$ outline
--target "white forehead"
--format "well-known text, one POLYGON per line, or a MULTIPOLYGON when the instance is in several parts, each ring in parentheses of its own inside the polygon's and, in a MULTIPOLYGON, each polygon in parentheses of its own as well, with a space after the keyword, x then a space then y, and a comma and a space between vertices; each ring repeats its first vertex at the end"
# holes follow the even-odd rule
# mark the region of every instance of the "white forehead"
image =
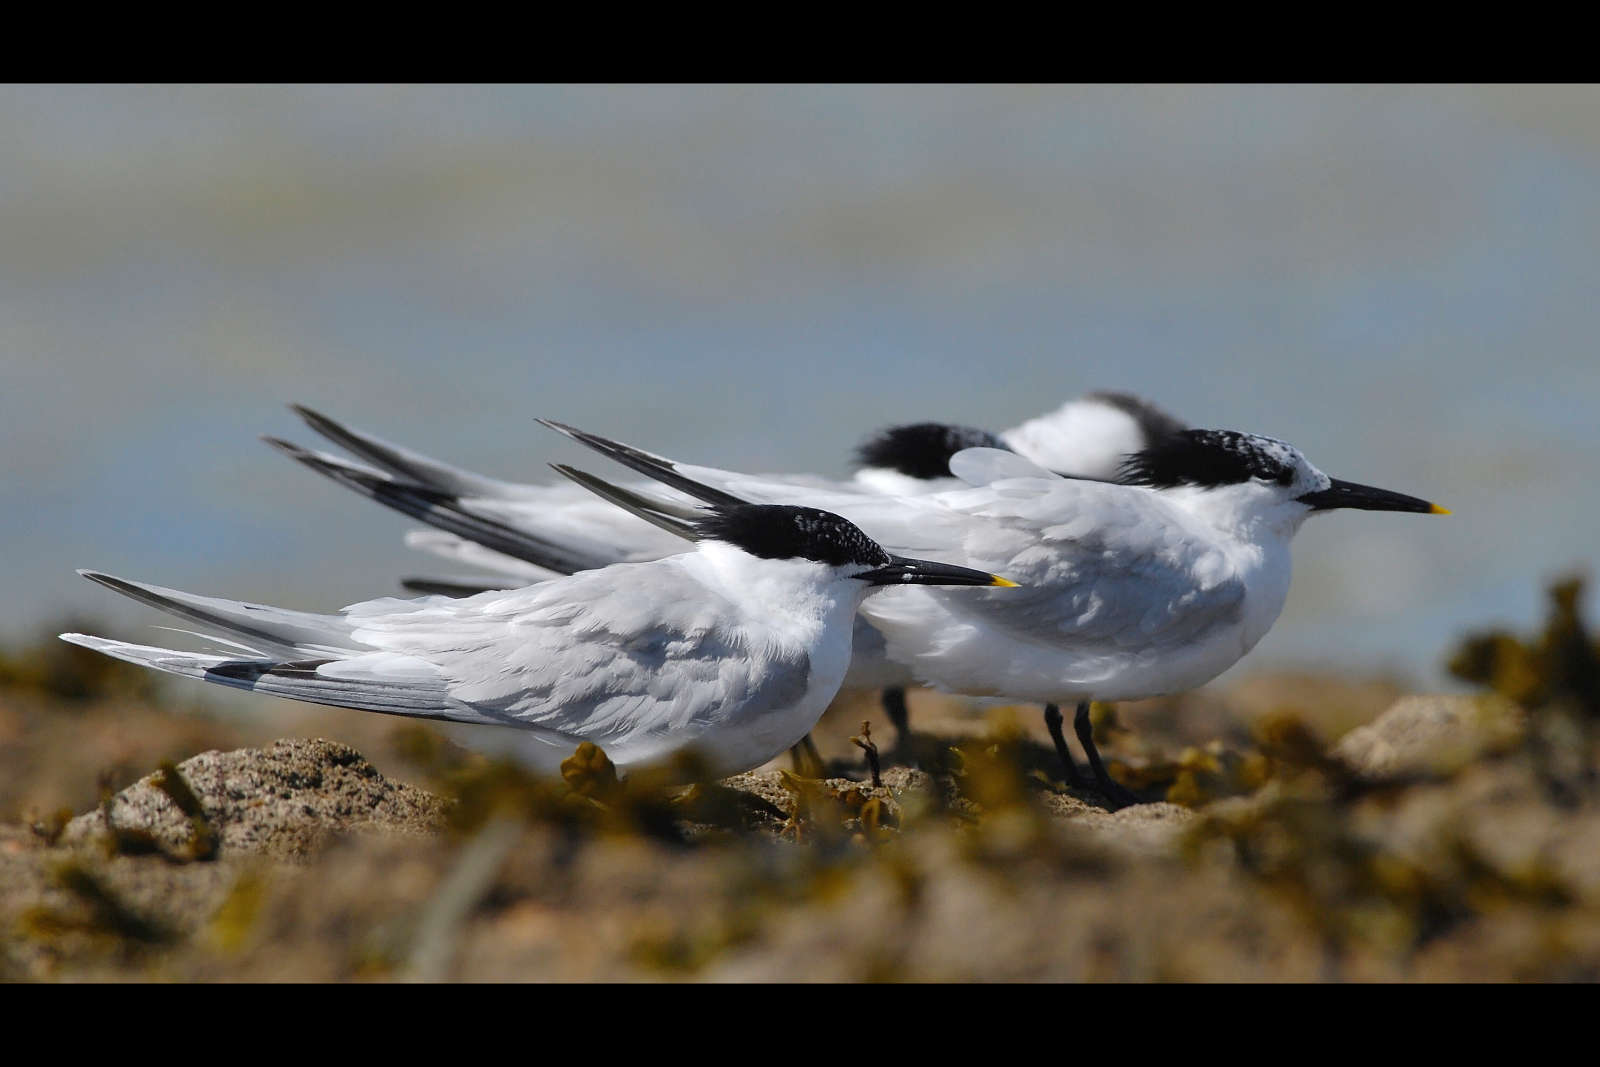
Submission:
POLYGON ((1250 435, 1251 443, 1272 461, 1290 468, 1296 473, 1290 487, 1296 494, 1319 491, 1331 485, 1332 479, 1317 468, 1295 447, 1281 440, 1260 435, 1250 435))
POLYGON ((1245 437, 1255 449, 1272 461, 1296 468, 1309 465, 1298 449, 1281 440, 1261 435, 1252 434, 1245 437))

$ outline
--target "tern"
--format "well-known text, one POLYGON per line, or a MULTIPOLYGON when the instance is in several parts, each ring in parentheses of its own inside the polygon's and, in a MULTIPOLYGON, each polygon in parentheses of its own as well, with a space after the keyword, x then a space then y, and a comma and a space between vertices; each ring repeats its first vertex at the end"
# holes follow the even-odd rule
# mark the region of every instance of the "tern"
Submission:
MULTIPOLYGON (((435 527, 434 531, 414 531, 405 540, 411 546, 488 569, 518 584, 618 561, 656 558, 682 550, 676 539, 596 499, 592 494, 566 482, 549 485, 508 482, 464 470, 338 421, 300 404, 289 407, 317 432, 367 462, 355 463, 269 436, 263 439, 312 469, 369 498, 435 527)), ((1050 470, 1073 477, 1115 481, 1122 460, 1185 426, 1147 400, 1125 393, 1101 391, 1071 399, 1053 411, 999 433, 955 424, 928 422, 889 427, 874 434, 856 450, 857 470, 849 480, 837 481, 806 473, 764 476, 806 487, 887 495, 913 495, 962 487, 947 468, 950 457, 964 448, 982 445, 1009 449, 1050 470)), ((483 584, 413 580, 412 587, 481 592, 483 584)), ((634 491, 650 487, 649 482, 626 486, 634 491)))
MULTIPOLYGON (((695 749, 713 774, 726 775, 753 769, 800 742, 836 695, 851 659, 852 621, 864 597, 889 585, 1014 586, 998 575, 889 553, 839 516, 802 506, 725 502, 655 520, 694 545, 691 551, 652 561, 611 565, 511 591, 494 590, 467 597, 383 598, 350 605, 336 614, 314 614, 192 594, 85 570, 78 573, 121 594, 202 625, 225 654, 187 652, 68 632, 61 639, 148 668, 269 695, 395 715, 516 728, 532 741, 520 751, 534 766, 553 770, 585 740, 602 747, 620 772, 695 749)), ((598 479, 584 476, 604 491, 623 492, 598 479)))
MULTIPOLYGON (((466 471, 352 427, 301 405, 290 406, 312 429, 373 466, 306 449, 274 437, 264 440, 312 469, 357 492, 434 527, 407 534, 407 544, 494 572, 497 577, 458 580, 408 579, 402 584, 413 591, 463 596, 494 588, 511 588, 581 569, 658 557, 682 550, 677 538, 600 501, 572 484, 538 485, 507 482, 466 471)), ((929 422, 890 427, 871 436, 857 450, 857 471, 842 483, 807 474, 767 476, 807 488, 897 496, 925 494, 964 486, 949 470, 950 456, 972 445, 1006 448, 1060 474, 1106 481, 1117 479, 1123 459, 1184 428, 1183 423, 1147 400, 1122 392, 1097 391, 1069 400, 1056 409, 1000 433, 954 424, 929 422)), ((883 705, 902 743, 910 731, 904 687, 915 683, 907 670, 882 655, 883 637, 865 619, 856 624, 856 651, 845 687, 881 689, 883 705)), ((652 486, 647 482, 628 486, 634 492, 652 486)))
MULTIPOLYGON (((1285 603, 1291 576, 1290 542, 1307 517, 1336 509, 1448 514, 1447 510, 1420 498, 1328 477, 1287 442, 1238 431, 1189 429, 1172 433, 1124 460, 1117 483, 1065 478, 1011 452, 983 447, 960 450, 948 464, 965 489, 910 496, 880 496, 824 490, 676 462, 569 426, 545 424, 625 465, 709 504, 730 499, 785 501, 836 511, 893 551, 925 553, 1013 577, 1025 587, 1009 597, 979 591, 963 597, 935 589, 895 588, 862 604, 861 613, 883 640, 882 657, 907 669, 917 682, 960 695, 1043 702, 1050 732, 1071 784, 1083 785, 1062 735, 1060 705, 1076 704, 1074 727, 1101 792, 1120 805, 1138 799, 1108 776, 1090 733, 1089 702, 1141 699, 1185 691, 1210 681, 1248 653, 1271 628, 1285 603)), ((670 500, 643 501, 637 496, 623 505, 669 517, 680 505, 670 500)))

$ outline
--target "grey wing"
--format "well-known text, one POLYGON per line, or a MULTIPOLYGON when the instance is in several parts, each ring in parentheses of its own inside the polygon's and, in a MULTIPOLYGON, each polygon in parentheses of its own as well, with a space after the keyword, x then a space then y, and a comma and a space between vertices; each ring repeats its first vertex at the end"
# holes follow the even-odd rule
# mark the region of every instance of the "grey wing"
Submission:
POLYGON ((1036 634, 1053 644, 1126 648, 1195 638, 1218 626, 1238 621, 1246 590, 1225 553, 1185 515, 1150 492, 1093 483, 1058 481, 1033 496, 967 503, 968 512, 982 513, 989 523, 970 528, 965 545, 967 564, 1003 574, 1024 587, 1003 598, 986 592, 960 599, 941 592, 942 598, 983 616, 986 624, 1024 635, 1036 634))
POLYGON ((540 582, 561 576, 562 572, 555 571, 494 550, 446 531, 435 529, 415 529, 407 532, 403 538, 407 547, 431 553, 459 563, 481 568, 491 573, 492 577, 506 579, 503 587, 508 588, 540 582))
POLYGON ((1055 481, 1059 476, 1024 457, 1010 451, 988 447, 972 447, 957 452, 949 459, 949 466, 953 475, 969 486, 984 486, 997 481, 1015 478, 1030 478, 1055 481))
POLYGON ((792 702, 808 688, 809 662, 803 650, 774 654, 763 641, 744 642, 738 612, 687 573, 680 558, 607 568, 516 590, 494 590, 464 598, 378 599, 348 606, 335 616, 323 616, 190 594, 91 572, 86 575, 124 594, 240 638, 210 638, 239 652, 221 655, 137 645, 80 634, 62 634, 64 639, 149 668, 237 688, 369 711, 519 727, 568 752, 583 739, 614 747, 613 758, 637 761, 693 738, 694 731, 738 715, 756 715, 792 702))
POLYGON ((575 743, 592 740, 617 758, 649 758, 641 750, 675 745, 696 732, 736 716, 755 715, 793 703, 807 688, 810 663, 802 650, 783 655, 741 640, 733 607, 683 571, 675 558, 640 564, 622 564, 525 589, 430 604, 426 610, 358 619, 357 637, 373 647, 426 659, 441 669, 448 697, 512 724, 557 733, 575 743))
POLYGON ((1000 590, 895 589, 874 595, 862 605, 866 617, 895 627, 917 626, 931 598, 946 615, 1029 642, 1096 655, 1149 646, 1155 638, 1185 639, 1238 620, 1245 589, 1226 556, 1183 514, 1145 490, 1054 478, 1001 480, 986 486, 918 498, 925 510, 855 520, 892 551, 927 556, 1000 574, 1023 588, 1000 590))

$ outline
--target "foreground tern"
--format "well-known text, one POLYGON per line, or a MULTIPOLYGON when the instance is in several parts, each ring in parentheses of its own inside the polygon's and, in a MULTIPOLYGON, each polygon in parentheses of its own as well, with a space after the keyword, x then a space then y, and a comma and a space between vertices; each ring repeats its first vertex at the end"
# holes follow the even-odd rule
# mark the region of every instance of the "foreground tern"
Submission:
MULTIPOLYGON (((614 562, 656 558, 682 550, 677 538, 610 506, 572 484, 540 485, 505 482, 461 469, 350 427, 304 406, 291 405, 312 429, 373 465, 359 464, 270 437, 265 440, 314 470, 355 491, 435 527, 407 534, 407 544, 494 572, 497 577, 450 580, 408 579, 404 584, 413 591, 462 596, 493 588, 510 588, 614 562)), ((1184 428, 1180 421, 1142 398, 1118 392, 1095 392, 1070 400, 1052 411, 997 434, 970 427, 932 422, 890 427, 872 436, 857 450, 858 468, 851 479, 839 483, 813 475, 773 475, 763 480, 822 490, 887 495, 919 495, 964 486, 949 470, 950 456, 967 447, 986 446, 1010 449, 1049 470, 1071 476, 1106 481, 1117 479, 1123 459, 1184 428)), ((883 655, 883 636, 864 620, 856 623, 855 653, 845 687, 881 689, 884 707, 902 743, 910 730, 904 689, 915 682, 908 670, 883 655)), ((627 486, 633 492, 652 487, 647 482, 627 486)))
MULTIPOLYGON (((949 467, 969 488, 915 496, 889 497, 806 489, 717 469, 680 464, 574 428, 546 423, 597 451, 703 501, 784 499, 837 511, 894 551, 926 553, 1012 576, 1025 587, 1005 598, 982 592, 960 596, 932 589, 895 588, 862 604, 861 612, 884 641, 882 654, 924 684, 953 693, 1046 703, 1046 722, 1072 785, 1082 784, 1062 735, 1059 704, 1076 703, 1075 728, 1101 792, 1119 803, 1137 799, 1108 777, 1090 732, 1089 702, 1140 699, 1189 690, 1213 679, 1250 651, 1268 631, 1284 605, 1291 576, 1290 541, 1308 516, 1338 508, 1444 514, 1445 510, 1422 499, 1328 477, 1290 445, 1271 438, 1233 431, 1187 430, 1174 433, 1125 460, 1121 484, 1063 478, 1011 452, 978 447, 956 453, 949 467)), ((635 499, 623 505, 669 517, 678 503, 635 499)))
MULTIPOLYGON (((610 566, 511 591, 490 591, 466 598, 376 599, 325 616, 190 594, 89 571, 79 573, 124 595, 197 623, 219 636, 200 634, 232 650, 225 654, 193 653, 68 632, 62 639, 145 667, 271 695, 388 714, 518 728, 533 742, 520 750, 534 765, 552 770, 584 740, 601 746, 619 770, 663 761, 692 748, 718 776, 752 770, 801 741, 834 697, 850 662, 853 618, 864 596, 888 585, 1013 586, 994 574, 890 554, 845 519, 813 508, 726 502, 661 520, 675 535, 697 541, 693 551, 653 561, 610 566)), ((599 480, 583 476, 599 489, 621 492, 599 480)))

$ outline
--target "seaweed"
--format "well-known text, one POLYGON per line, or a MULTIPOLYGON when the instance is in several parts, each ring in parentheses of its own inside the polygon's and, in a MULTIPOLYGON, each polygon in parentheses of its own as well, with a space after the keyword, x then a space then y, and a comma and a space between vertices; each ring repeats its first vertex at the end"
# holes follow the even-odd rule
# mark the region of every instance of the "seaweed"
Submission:
MULTIPOLYGON (((164 761, 153 778, 153 784, 170 798, 190 821, 193 835, 185 852, 168 853, 169 857, 186 861, 211 861, 216 859, 220 850, 219 836, 207 817, 199 800, 172 761, 164 761)), ((106 816, 109 822, 109 807, 106 816)))
POLYGON ((66 891, 76 904, 76 908, 62 909, 39 905, 25 910, 19 918, 21 931, 25 936, 48 942, 73 934, 85 934, 97 940, 108 941, 129 950, 172 944, 177 938, 176 933, 164 923, 143 916, 122 902, 103 879, 82 862, 74 859, 58 863, 51 874, 56 887, 66 891))
POLYGON ((1547 589, 1548 613, 1541 633, 1524 640, 1502 629, 1469 634, 1449 657, 1446 665, 1453 676, 1496 692, 1527 709, 1530 717, 1525 746, 1551 799, 1569 810, 1597 789, 1595 749, 1600 737, 1600 648, 1590 636, 1579 609, 1585 586, 1584 578, 1573 575, 1553 582, 1547 589))
POLYGON ((873 788, 882 788, 881 771, 878 747, 871 737, 870 722, 863 719, 860 734, 851 736, 849 741, 864 751, 868 762, 873 788))

